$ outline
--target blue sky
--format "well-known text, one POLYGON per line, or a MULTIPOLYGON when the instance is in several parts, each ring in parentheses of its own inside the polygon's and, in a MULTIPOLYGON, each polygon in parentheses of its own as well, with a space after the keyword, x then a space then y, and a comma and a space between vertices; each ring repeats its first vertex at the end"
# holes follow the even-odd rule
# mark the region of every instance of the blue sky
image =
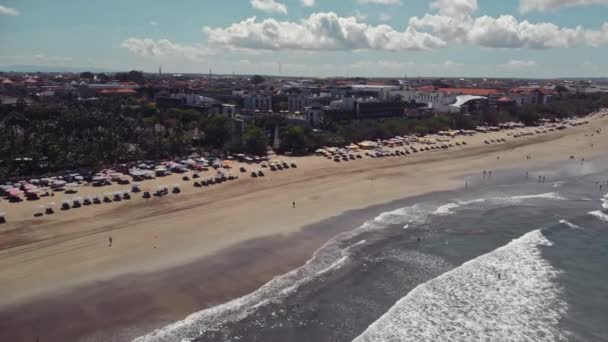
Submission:
POLYGON ((448 76, 548 77, 608 76, 608 0, 271 0, 111 0, 99 1, 67 0, 0 0, 0 65, 36 65, 124 70, 133 69, 155 71, 161 64, 165 72, 201 72, 278 74, 280 62, 283 75, 323 76, 448 76))

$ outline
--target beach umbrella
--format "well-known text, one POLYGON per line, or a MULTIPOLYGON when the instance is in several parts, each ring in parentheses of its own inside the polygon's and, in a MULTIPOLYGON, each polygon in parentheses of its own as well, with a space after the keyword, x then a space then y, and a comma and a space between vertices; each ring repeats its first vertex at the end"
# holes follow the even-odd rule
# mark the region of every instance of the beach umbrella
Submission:
POLYGON ((62 180, 56 180, 52 182, 52 185, 57 187, 61 187, 66 185, 66 182, 62 180))
POLYGON ((32 184, 25 184, 24 186, 23 184, 23 189, 27 191, 33 191, 38 190, 38 187, 32 184))
POLYGON ((8 191, 9 196, 16 197, 17 197, 23 194, 23 190, 22 192, 19 188, 10 188, 8 191))

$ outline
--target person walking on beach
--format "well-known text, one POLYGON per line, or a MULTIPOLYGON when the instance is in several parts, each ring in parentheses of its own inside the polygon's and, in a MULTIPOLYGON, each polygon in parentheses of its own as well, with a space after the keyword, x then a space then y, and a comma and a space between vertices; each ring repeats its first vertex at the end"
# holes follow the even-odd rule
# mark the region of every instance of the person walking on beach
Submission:
POLYGON ((109 247, 112 247, 112 244, 113 240, 111 236, 109 238, 109 247))
POLYGON ((539 176, 538 184, 539 182, 539 185, 542 181, 542 176, 539 176))
POLYGON ((294 200, 292 204, 293 208, 297 207, 296 206, 296 202, 294 200))

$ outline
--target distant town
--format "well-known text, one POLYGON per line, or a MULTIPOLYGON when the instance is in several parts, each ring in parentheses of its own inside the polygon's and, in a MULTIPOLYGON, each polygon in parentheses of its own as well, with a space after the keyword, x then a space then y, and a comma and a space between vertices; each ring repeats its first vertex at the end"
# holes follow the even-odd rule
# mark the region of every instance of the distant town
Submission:
POLYGON ((608 80, 541 80, 462 78, 311 78, 198 74, 165 74, 160 67, 157 73, 135 71, 115 73, 0 73, 0 129, 3 133, 0 167, 4 176, 45 172, 69 168, 92 167, 138 160, 155 160, 204 152, 217 154, 245 152, 262 156, 268 149, 291 155, 304 155, 326 146, 344 146, 362 140, 388 139, 397 135, 414 134, 424 135, 450 129, 474 129, 479 126, 512 122, 532 125, 540 121, 584 115, 607 105, 608 80))

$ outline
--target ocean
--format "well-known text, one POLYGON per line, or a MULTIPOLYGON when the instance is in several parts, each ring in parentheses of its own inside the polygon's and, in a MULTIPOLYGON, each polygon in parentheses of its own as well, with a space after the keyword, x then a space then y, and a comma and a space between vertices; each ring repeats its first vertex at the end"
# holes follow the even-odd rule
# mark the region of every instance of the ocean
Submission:
POLYGON ((362 342, 385 341, 608 341, 608 160, 598 159, 586 162, 572 161, 541 170, 514 170, 467 176, 461 189, 409 198, 373 208, 374 215, 367 221, 331 239, 303 266, 273 279, 255 292, 224 304, 195 313, 183 320, 139 338, 136 342, 159 341, 201 342, 212 341, 353 341, 362 342), (539 184, 539 176, 546 178, 539 184))

